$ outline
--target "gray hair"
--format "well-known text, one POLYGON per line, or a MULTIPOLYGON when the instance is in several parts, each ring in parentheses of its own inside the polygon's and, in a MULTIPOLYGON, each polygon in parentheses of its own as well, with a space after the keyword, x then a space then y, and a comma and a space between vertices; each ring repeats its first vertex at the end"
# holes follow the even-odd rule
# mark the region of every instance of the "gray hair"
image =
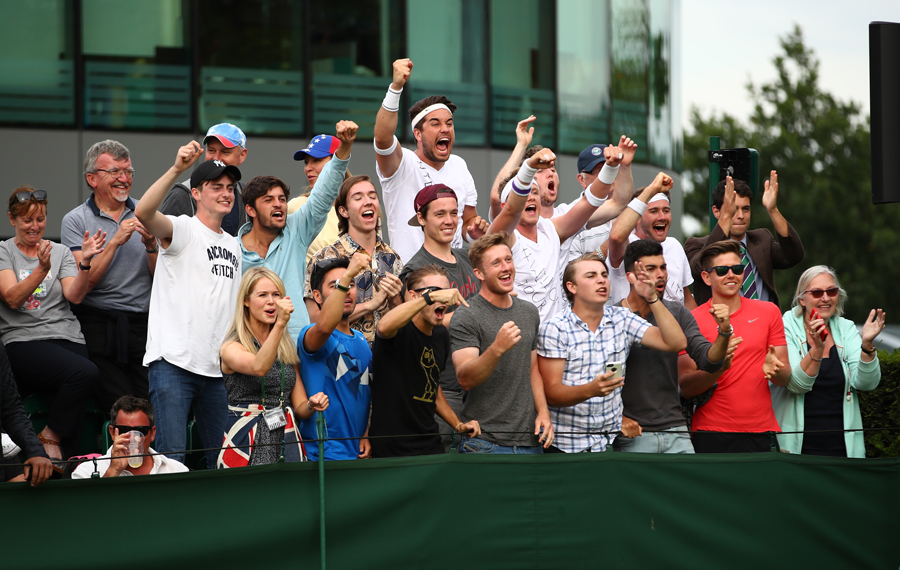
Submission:
POLYGON ((84 164, 84 174, 93 173, 97 173, 97 160, 103 154, 109 154, 116 161, 129 159, 130 155, 129 151, 123 144, 114 140, 108 139, 93 144, 86 153, 84 164))
POLYGON ((816 265, 804 271, 801 275, 791 305, 794 310, 794 314, 799 316, 803 311, 802 307, 799 305, 799 301, 802 297, 813 279, 822 274, 827 274, 832 277, 835 285, 839 290, 837 301, 835 306, 834 315, 838 317, 842 316, 847 298, 847 293, 841 286, 835 271, 830 267, 823 265, 816 265))

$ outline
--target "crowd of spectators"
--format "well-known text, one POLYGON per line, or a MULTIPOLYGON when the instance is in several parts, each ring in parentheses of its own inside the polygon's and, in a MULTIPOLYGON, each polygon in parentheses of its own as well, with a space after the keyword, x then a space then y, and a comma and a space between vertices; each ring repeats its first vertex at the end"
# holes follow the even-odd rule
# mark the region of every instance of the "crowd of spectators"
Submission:
POLYGON ((84 176, 92 195, 63 218, 61 245, 44 240, 49 193, 24 185, 11 193, 7 211, 16 236, 0 244, 0 423, 14 444, 0 465, 2 480, 43 482, 75 453, 88 398, 111 411, 107 454, 74 469, 73 478, 183 472, 189 420, 196 419, 209 468, 231 468, 285 461, 357 459, 445 453, 452 446, 461 453, 630 452, 665 453, 782 451, 851 457, 864 457, 857 391, 875 389, 881 377, 874 341, 884 326, 884 312, 874 308, 860 331, 841 315, 847 295, 833 270, 820 264, 803 272, 787 313, 779 310, 773 271, 796 266, 805 259, 801 239, 778 209, 778 173, 772 171, 761 199, 776 231, 749 228, 752 191, 745 182, 726 178, 713 193, 716 224, 707 236, 681 243, 669 235, 674 181, 662 172, 646 187, 635 189, 630 167, 639 143, 628 137, 583 149, 577 161, 580 196, 570 204, 557 204, 561 185, 552 149, 529 146, 537 123, 532 115, 516 125, 517 145, 493 184, 490 207, 479 217, 475 184, 464 160, 453 153, 455 105, 444 96, 425 97, 407 111, 416 149, 402 148, 396 137, 401 93, 413 74, 413 62, 401 58, 375 121, 375 171, 384 197, 384 210, 372 176, 348 171, 358 125, 344 120, 292 156, 305 164, 306 194, 291 200, 289 184, 272 175, 241 180, 249 142, 239 127, 225 123, 211 126, 201 144, 192 140, 177 150, 174 163, 137 200, 130 195, 135 174, 128 149, 114 140, 98 141, 85 155, 84 176), (36 434, 25 416, 21 398, 37 394, 48 403, 47 426, 36 434))

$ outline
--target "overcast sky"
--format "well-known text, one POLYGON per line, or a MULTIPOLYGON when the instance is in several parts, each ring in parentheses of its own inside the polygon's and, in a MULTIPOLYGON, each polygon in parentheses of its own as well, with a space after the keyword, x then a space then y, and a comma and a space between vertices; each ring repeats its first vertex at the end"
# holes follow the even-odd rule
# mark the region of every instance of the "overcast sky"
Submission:
POLYGON ((776 77, 771 60, 781 50, 777 40, 788 33, 796 22, 801 26, 807 46, 814 50, 820 61, 820 82, 823 88, 843 100, 853 100, 862 104, 866 113, 869 108, 868 26, 871 21, 900 22, 900 0, 858 0, 851 2, 831 0, 756 0, 749 2, 732 0, 681 0, 682 79, 683 125, 687 130, 688 112, 692 104, 706 111, 713 109, 726 110, 744 120, 751 112, 752 106, 743 87, 749 77, 758 85, 776 77))

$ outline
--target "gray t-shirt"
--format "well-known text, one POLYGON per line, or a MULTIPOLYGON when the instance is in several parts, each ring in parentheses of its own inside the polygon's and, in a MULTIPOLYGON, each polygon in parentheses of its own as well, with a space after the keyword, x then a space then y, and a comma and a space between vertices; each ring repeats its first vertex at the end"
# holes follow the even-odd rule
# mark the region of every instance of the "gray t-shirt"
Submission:
MULTIPOLYGON (((5 303, 0 303, 0 341, 4 344, 37 340, 62 339, 77 343, 84 344, 84 340, 79 323, 71 311, 62 290, 61 279, 76 276, 78 271, 74 257, 66 246, 53 242, 51 253, 51 269, 39 286, 20 308, 13 310, 5 303)), ((15 244, 14 237, 0 243, 0 271, 7 270, 13 271, 17 281, 22 281, 39 265, 38 258, 25 256, 15 244)))
MULTIPOLYGON (((680 400, 678 380, 678 354, 655 350, 635 343, 626 361, 626 377, 621 394, 625 416, 638 422, 642 428, 659 430, 686 425, 680 400)), ((701 333, 695 319, 689 310, 681 303, 664 299, 663 302, 681 326, 687 340, 687 352, 701 370, 712 373, 719 369, 722 362, 710 363, 707 354, 711 344, 701 333)), ((658 326, 651 311, 646 318, 654 326, 658 326)))
POLYGON ((529 302, 513 297, 513 305, 508 308, 495 307, 480 294, 468 300, 470 307, 458 307, 450 327, 452 352, 469 347, 477 347, 482 355, 494 341, 499 331, 506 322, 514 321, 521 331, 521 340, 502 356, 493 372, 482 384, 469 390, 461 417, 463 421, 478 420, 483 431, 481 438, 498 445, 511 446, 539 446, 538 436, 533 435, 536 413, 530 378, 531 355, 537 346, 537 336, 540 318, 537 308, 529 302))
MULTIPOLYGON (((466 251, 462 249, 453 248, 452 252, 456 259, 456 263, 449 263, 434 256, 426 250, 424 246, 404 265, 399 277, 405 289, 407 277, 414 271, 422 267, 433 264, 443 268, 450 274, 450 287, 458 290, 466 301, 479 294, 480 289, 480 282, 475 275, 466 251)), ((452 362, 452 358, 448 358, 447 365, 442 372, 440 378, 440 384, 443 391, 459 393, 462 389, 457 380, 455 367, 452 362)), ((448 308, 448 312, 454 311, 456 307, 452 306, 448 308)))
MULTIPOLYGON (((150 295, 153 277, 149 269, 148 256, 140 233, 135 231, 126 243, 118 247, 109 266, 101 279, 85 297, 82 304, 95 309, 147 313, 149 309, 150 295)), ((95 203, 93 193, 87 201, 66 214, 62 223, 62 243, 72 251, 81 251, 84 232, 89 231, 92 235, 99 229, 107 233, 107 245, 114 236, 120 225, 135 218, 134 212, 137 202, 129 198, 125 204, 125 209, 118 222, 100 210, 95 203)))

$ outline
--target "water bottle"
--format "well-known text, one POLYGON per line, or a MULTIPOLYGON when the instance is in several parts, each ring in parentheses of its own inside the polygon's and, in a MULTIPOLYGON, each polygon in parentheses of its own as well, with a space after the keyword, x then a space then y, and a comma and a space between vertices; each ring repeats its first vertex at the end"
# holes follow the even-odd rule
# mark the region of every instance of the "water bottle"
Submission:
POLYGON ((143 446, 144 436, 142 433, 133 430, 129 432, 129 439, 127 449, 129 456, 137 456, 128 458, 128 463, 130 468, 137 468, 141 466, 143 462, 143 457, 139 455, 144 454, 143 446))

